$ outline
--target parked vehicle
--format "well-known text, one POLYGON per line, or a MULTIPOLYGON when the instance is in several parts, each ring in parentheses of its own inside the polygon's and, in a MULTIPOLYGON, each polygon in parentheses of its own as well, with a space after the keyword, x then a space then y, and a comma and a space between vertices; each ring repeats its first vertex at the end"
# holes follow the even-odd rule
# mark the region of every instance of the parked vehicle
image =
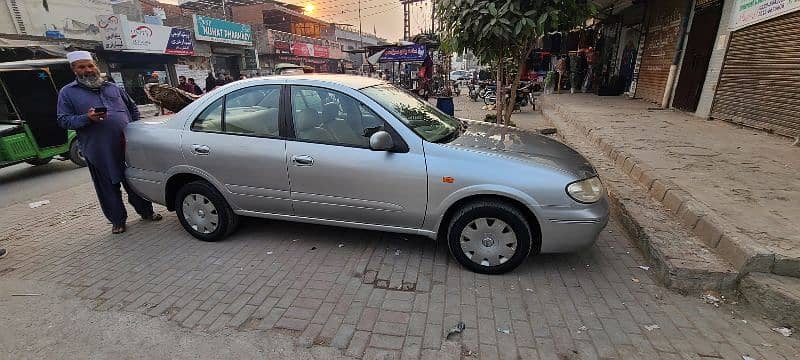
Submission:
POLYGON ((236 229, 240 216, 257 217, 421 235, 446 242, 454 258, 465 267, 480 273, 506 273, 521 264, 530 254, 572 251, 591 245, 606 224, 609 212, 606 194, 594 168, 582 155, 554 139, 517 129, 481 122, 460 120, 443 113, 404 90, 377 79, 339 75, 306 75, 267 77, 238 81, 210 92, 162 123, 133 122, 126 129, 126 177, 135 192, 178 213, 178 219, 189 234, 203 241, 220 241, 236 229))
POLYGON ((80 152, 75 131, 66 130, 58 126, 56 111, 59 88, 72 80, 74 76, 66 59, 34 60, 0 63, 0 168, 24 162, 34 165, 48 164, 52 159, 71 160, 78 166, 86 166, 85 160, 80 152))
MULTIPOLYGON (((530 103, 535 111, 535 104, 531 90, 532 84, 523 82, 518 88, 516 93, 514 110, 516 111, 520 110, 526 106, 530 103)), ((496 102, 496 95, 494 90, 487 90, 484 97, 484 103, 487 105, 494 105, 496 102)), ((505 91, 506 92, 505 96, 510 98, 510 88, 506 88, 505 91)))

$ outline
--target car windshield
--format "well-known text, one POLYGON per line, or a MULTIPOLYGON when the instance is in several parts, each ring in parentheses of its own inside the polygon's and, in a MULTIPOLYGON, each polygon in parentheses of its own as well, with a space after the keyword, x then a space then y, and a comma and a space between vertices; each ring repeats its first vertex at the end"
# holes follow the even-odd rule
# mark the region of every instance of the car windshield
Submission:
POLYGON ((409 93, 392 85, 384 84, 365 88, 360 91, 374 100, 398 118, 413 131, 427 141, 434 142, 446 142, 453 139, 457 136, 462 125, 459 120, 444 113, 427 103, 415 97, 409 93))

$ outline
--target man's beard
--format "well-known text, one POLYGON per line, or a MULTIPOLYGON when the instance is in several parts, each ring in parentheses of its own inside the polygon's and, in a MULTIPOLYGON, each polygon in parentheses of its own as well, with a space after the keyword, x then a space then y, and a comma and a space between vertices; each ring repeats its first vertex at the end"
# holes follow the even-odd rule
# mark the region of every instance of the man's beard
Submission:
POLYGON ((90 75, 77 75, 77 82, 86 87, 93 89, 99 89, 103 84, 105 82, 103 78, 95 74, 90 75))

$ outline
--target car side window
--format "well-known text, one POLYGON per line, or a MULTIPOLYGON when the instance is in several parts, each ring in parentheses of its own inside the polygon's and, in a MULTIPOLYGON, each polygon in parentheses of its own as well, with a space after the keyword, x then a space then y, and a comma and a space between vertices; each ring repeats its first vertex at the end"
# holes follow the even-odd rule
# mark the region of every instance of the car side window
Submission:
POLYGON ((386 124, 375 113, 355 99, 337 91, 319 88, 298 86, 292 86, 292 112, 296 138, 302 140, 359 147, 369 147, 369 137, 376 131, 384 130, 386 124))
POLYGON ((228 133, 275 137, 279 136, 279 106, 281 89, 280 85, 264 85, 250 87, 234 91, 227 95, 224 118, 224 131, 228 133))
POLYGON ((216 100, 204 110, 201 113, 192 124, 191 129, 195 131, 218 132, 222 132, 222 112, 224 97, 216 100))

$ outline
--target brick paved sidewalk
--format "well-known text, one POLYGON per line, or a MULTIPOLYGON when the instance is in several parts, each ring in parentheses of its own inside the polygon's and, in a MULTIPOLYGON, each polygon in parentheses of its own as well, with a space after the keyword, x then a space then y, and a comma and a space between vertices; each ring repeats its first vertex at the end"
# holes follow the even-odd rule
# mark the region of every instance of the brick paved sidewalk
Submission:
POLYGON ((0 279, 13 278, 48 281, 77 288, 81 297, 96 301, 98 311, 109 309, 139 312, 164 318, 188 328, 213 332, 224 328, 245 331, 281 331, 297 338, 298 346, 328 345, 338 348, 348 357, 372 359, 441 358, 447 355, 487 359, 591 359, 596 358, 687 359, 710 358, 740 359, 744 353, 758 359, 795 359, 800 342, 769 330, 772 325, 731 304, 716 308, 696 298, 677 295, 655 284, 646 270, 641 269, 642 257, 624 236, 614 220, 594 247, 576 254, 533 257, 517 270, 504 276, 479 275, 466 271, 450 259, 445 248, 422 238, 363 231, 255 220, 244 222, 240 230, 225 242, 211 243, 198 242, 183 231, 172 212, 159 224, 131 221, 127 234, 113 237, 96 204, 90 183, 46 197, 52 203, 32 210, 24 203, 0 210, 0 246, 12 249, 11 255, 0 262, 0 279), (447 342, 444 332, 461 320, 467 329, 447 342))

